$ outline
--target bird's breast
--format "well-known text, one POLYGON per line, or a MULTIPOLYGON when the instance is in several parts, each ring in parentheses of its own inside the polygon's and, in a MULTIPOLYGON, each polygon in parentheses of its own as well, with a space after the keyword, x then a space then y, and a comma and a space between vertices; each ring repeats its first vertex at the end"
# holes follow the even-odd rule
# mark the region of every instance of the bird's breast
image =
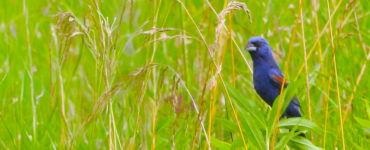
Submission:
POLYGON ((263 69, 261 70, 254 70, 253 78, 254 86, 255 89, 259 96, 267 103, 271 106, 276 98, 279 94, 279 90, 272 82, 269 77, 268 72, 263 69))

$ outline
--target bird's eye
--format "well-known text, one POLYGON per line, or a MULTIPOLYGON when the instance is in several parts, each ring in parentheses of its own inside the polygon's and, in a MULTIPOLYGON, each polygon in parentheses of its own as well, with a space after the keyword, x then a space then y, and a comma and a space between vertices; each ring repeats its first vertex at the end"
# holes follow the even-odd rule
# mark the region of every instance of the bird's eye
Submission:
POLYGON ((261 46, 261 42, 259 41, 257 41, 253 44, 257 46, 261 46))
POLYGON ((258 40, 257 45, 261 46, 261 42, 259 41, 258 40))

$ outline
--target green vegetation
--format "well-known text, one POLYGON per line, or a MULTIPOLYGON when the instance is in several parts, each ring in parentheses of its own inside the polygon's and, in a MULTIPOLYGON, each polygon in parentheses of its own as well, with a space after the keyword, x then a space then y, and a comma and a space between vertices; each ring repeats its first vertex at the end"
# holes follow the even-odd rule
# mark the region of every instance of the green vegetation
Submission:
POLYGON ((367 0, 280 1, 276 0, 263 1, 175 0, 63 0, 59 1, 45 0, 1 0, 0 8, 0 149, 210 149, 367 149, 370 145, 370 106, 368 101, 370 85, 370 69, 367 63, 370 58, 369 44, 370 38, 370 7, 367 0), (255 92, 253 86, 250 55, 242 50, 251 36, 263 36, 268 40, 278 62, 290 84, 272 108, 263 102, 255 92), (285 105, 294 94, 298 96, 302 106, 303 118, 284 119, 275 124, 285 105), (303 132, 306 138, 297 135, 303 132))

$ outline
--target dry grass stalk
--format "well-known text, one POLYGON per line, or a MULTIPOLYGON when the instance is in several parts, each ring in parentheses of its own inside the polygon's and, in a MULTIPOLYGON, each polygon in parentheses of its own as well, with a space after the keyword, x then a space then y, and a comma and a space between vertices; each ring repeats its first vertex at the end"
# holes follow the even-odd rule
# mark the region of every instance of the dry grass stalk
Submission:
POLYGON ((152 29, 147 31, 143 31, 139 32, 139 34, 146 35, 151 35, 161 32, 172 31, 176 30, 177 31, 182 31, 182 30, 174 28, 152 28, 152 29))
POLYGON ((212 57, 216 53, 218 46, 221 43, 218 43, 218 39, 222 31, 223 26, 224 28, 227 32, 231 32, 232 31, 227 31, 227 28, 224 23, 225 23, 225 20, 223 18, 233 10, 243 10, 247 13, 248 13, 250 23, 252 23, 251 17, 251 13, 246 4, 240 2, 235 1, 228 3, 228 6, 218 14, 217 15, 219 22, 218 20, 218 24, 216 28, 216 32, 213 48, 212 57))

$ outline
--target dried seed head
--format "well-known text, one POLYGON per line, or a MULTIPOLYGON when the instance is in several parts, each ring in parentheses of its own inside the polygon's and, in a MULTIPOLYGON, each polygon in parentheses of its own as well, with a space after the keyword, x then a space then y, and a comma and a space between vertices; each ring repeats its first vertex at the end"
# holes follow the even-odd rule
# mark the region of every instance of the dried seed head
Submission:
POLYGON ((231 10, 239 10, 241 9, 248 13, 249 17, 249 20, 251 24, 252 22, 251 17, 251 13, 249 9, 248 9, 246 4, 244 3, 239 2, 235 1, 231 2, 230 2, 227 7, 226 9, 222 10, 220 14, 219 13, 218 17, 220 21, 222 17, 223 18, 226 14, 230 13, 231 10))

